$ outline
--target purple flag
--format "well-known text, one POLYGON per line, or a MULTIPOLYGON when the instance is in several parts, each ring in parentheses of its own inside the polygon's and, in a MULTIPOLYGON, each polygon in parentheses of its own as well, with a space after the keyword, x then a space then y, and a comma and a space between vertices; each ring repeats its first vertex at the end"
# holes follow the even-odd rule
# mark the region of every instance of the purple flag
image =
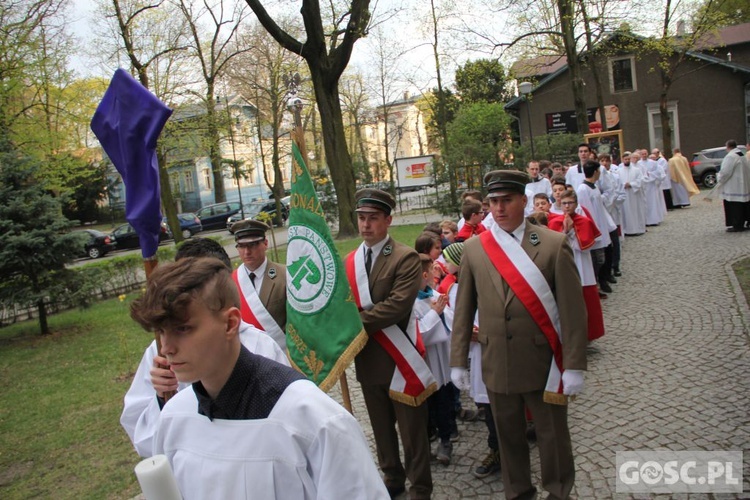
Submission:
POLYGON ((122 178, 126 189, 126 219, 138 233, 143 257, 148 258, 154 256, 158 247, 161 227, 159 172, 155 149, 158 138, 172 111, 123 69, 117 69, 91 121, 91 128, 122 178))

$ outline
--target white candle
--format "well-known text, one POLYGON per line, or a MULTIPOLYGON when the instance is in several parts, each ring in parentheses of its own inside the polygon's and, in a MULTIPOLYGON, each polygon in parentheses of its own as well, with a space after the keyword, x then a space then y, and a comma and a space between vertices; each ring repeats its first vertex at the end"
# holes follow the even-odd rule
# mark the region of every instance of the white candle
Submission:
POLYGON ((135 472, 142 490, 144 497, 148 500, 182 500, 181 494, 166 455, 157 455, 143 460, 135 467, 135 472))

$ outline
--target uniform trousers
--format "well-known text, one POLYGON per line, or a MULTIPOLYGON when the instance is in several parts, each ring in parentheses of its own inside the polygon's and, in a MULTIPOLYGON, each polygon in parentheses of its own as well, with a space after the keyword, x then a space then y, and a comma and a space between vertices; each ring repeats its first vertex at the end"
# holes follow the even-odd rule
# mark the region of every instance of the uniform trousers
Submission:
POLYGON ((542 486, 550 495, 546 498, 561 499, 568 498, 574 484, 575 472, 571 441, 567 423, 567 406, 548 404, 543 401, 543 390, 518 394, 501 394, 487 390, 499 439, 503 481, 507 499, 532 498, 535 491, 531 479, 529 447, 526 435, 526 419, 524 405, 528 407, 534 417, 541 464, 542 486))
POLYGON ((389 396, 389 385, 361 385, 363 394, 373 430, 379 466, 384 474, 384 481, 387 487, 392 488, 403 486, 407 477, 411 484, 410 499, 429 499, 433 488, 430 467, 431 456, 428 435, 428 406, 426 402, 415 407, 392 400, 389 396), (405 467, 401 463, 399 449, 398 435, 399 433, 403 442, 405 467), (398 424, 398 433, 395 428, 398 424))

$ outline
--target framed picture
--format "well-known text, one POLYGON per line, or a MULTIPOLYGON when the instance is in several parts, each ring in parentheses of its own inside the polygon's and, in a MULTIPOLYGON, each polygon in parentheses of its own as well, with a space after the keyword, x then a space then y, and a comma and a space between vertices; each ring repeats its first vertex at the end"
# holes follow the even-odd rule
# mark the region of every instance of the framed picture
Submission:
POLYGON ((584 134, 584 138, 591 148, 597 155, 602 154, 607 154, 611 155, 613 164, 618 164, 621 160, 621 155, 624 149, 622 130, 615 130, 611 131, 597 133, 584 134))

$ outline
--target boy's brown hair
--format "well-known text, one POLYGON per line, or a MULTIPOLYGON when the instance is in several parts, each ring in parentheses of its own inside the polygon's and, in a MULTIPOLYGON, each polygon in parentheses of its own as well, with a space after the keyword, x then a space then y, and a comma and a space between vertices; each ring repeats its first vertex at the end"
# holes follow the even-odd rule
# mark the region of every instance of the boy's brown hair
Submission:
POLYGON ((468 221, 474 213, 478 213, 482 211, 482 206, 481 202, 476 200, 472 198, 466 198, 462 203, 461 212, 463 217, 465 221, 468 221))
POLYGON ((567 189, 561 196, 560 200, 567 198, 572 198, 577 204, 578 200, 577 195, 575 191, 572 189, 567 189))
POLYGON ((441 238, 434 233, 425 231, 418 236, 415 241, 415 249, 418 253, 423 254, 429 254, 436 242, 439 243, 441 242, 441 238))
POLYGON ((430 232, 436 234, 439 238, 441 235, 441 228, 440 223, 436 222, 430 222, 423 228, 423 232, 430 232))
POLYGON ((454 233, 458 233, 458 227, 456 222, 452 220, 446 219, 440 223, 440 228, 443 229, 447 229, 454 233))
POLYGON ((188 310, 193 301, 200 300, 206 308, 215 314, 231 307, 240 307, 240 299, 238 290, 227 267, 221 260, 214 258, 185 258, 176 262, 160 264, 150 276, 145 293, 131 303, 130 312, 131 318, 148 331, 153 331, 188 321, 188 310))
POLYGON ((553 176, 550 180, 552 186, 559 185, 566 186, 566 182, 564 177, 558 176, 553 176))
POLYGON ((461 195, 462 200, 470 199, 474 199, 481 202, 482 198, 481 192, 477 190, 465 190, 461 195))
POLYGON ((433 262, 432 258, 428 255, 423 253, 419 253, 420 260, 421 264, 422 272, 426 272, 428 273, 430 272, 432 268, 433 262))
POLYGON ((533 198, 533 200, 540 199, 546 199, 549 203, 549 197, 544 193, 536 193, 533 198))

